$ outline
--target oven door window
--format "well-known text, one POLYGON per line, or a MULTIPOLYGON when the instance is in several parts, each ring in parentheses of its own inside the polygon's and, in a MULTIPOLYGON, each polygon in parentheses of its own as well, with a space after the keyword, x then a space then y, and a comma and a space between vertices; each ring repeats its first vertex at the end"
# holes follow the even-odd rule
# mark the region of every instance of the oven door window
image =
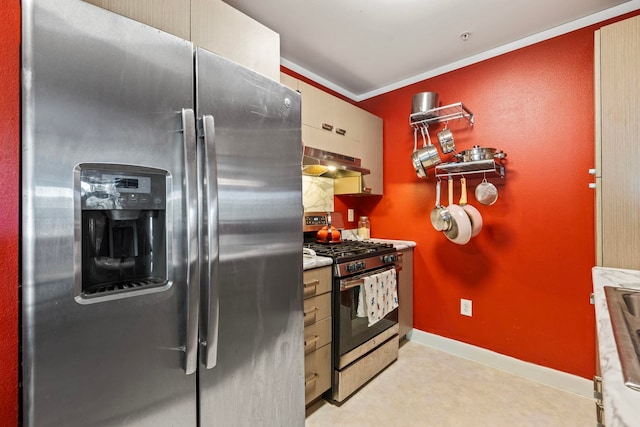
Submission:
POLYGON ((359 305, 359 300, 361 289, 360 285, 341 291, 340 290, 339 309, 339 347, 338 349, 339 355, 343 355, 369 340, 394 325, 398 323, 398 310, 397 308, 388 313, 385 317, 369 327, 368 325, 369 321, 365 309, 359 305))

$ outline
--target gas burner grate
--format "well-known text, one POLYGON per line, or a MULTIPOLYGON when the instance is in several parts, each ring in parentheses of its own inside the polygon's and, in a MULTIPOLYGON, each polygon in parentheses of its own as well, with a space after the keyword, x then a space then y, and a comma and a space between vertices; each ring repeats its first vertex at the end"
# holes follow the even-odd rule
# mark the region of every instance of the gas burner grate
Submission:
POLYGON ((394 245, 387 243, 382 243, 362 241, 345 241, 337 243, 307 243, 304 246, 315 251, 317 255, 332 258, 336 260, 347 259, 356 259, 365 258, 369 256, 395 251, 394 245))

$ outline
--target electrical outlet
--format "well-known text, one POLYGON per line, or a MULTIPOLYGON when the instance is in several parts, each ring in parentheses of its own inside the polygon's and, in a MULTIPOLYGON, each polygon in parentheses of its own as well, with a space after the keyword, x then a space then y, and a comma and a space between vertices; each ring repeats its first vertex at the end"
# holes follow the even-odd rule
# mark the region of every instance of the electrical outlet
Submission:
POLYGON ((353 222, 354 220, 354 209, 348 209, 348 220, 349 222, 353 222))
POLYGON ((462 299, 460 301, 460 313, 463 315, 471 317, 472 315, 472 300, 462 299))

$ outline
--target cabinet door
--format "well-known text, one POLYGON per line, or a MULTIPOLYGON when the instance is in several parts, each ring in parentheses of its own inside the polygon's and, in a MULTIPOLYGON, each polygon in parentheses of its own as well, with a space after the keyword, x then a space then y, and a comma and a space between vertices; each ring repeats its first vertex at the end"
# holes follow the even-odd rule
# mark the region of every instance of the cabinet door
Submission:
POLYGON ((302 137, 305 145, 329 151, 336 152, 336 145, 334 139, 332 119, 332 96, 302 81, 298 81, 298 90, 300 91, 302 100, 302 137))
POLYGON ((338 134, 355 141, 361 141, 362 135, 362 112, 363 110, 349 103, 338 98, 334 98, 334 116, 333 121, 335 125, 334 131, 338 134))
POLYGON ((191 0, 191 39, 195 44, 219 55, 260 73, 276 81, 280 81, 280 43, 279 34, 233 8, 220 0, 191 0))
POLYGON ((317 88, 302 81, 298 81, 298 89, 302 95, 302 111, 303 139, 306 145, 341 154, 360 158, 361 154, 360 142, 362 135, 361 117, 358 108, 317 88), (305 125, 309 128, 304 129, 305 125))
POLYGON ((379 195, 383 195, 383 120, 379 117, 365 111, 363 111, 362 150, 362 162, 363 166, 370 169, 371 173, 363 176, 363 186, 366 188, 371 188, 371 194, 379 195))
POLYGON ((187 40, 190 40, 190 29, 191 23, 190 4, 190 0, 83 0, 87 2, 130 18, 154 27, 187 40))
POLYGON ((333 117, 335 140, 335 145, 338 146, 338 153, 360 158, 362 157, 362 147, 361 143, 362 135, 362 116, 363 110, 349 103, 338 98, 333 97, 333 117))
POLYGON ((398 293, 399 309, 398 313, 399 321, 399 336, 405 336, 413 327, 413 248, 409 248, 400 251, 403 257, 402 261, 403 265, 403 269, 399 273, 398 293))
POLYGON ((294 90, 298 90, 298 79, 295 78, 289 75, 282 72, 280 72, 280 83, 294 90))
POLYGON ((640 15, 602 28, 600 32, 600 105, 596 106, 601 118, 601 172, 601 183, 599 188, 601 200, 601 207, 599 219, 602 245, 602 265, 608 267, 640 269, 640 224, 637 219, 640 206, 640 126, 638 100, 640 96, 640 75, 637 71, 640 67, 640 15))
POLYGON ((333 97, 325 92, 303 81, 298 81, 298 89, 301 93, 302 101, 302 123, 317 129, 322 129, 328 132, 332 132, 335 127, 333 121, 333 97))

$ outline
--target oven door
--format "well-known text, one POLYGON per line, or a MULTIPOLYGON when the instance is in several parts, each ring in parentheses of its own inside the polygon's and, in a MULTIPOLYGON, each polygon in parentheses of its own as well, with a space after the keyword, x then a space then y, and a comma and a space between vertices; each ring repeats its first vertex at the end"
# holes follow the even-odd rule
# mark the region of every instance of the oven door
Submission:
MULTIPOLYGON (((386 268, 373 271, 350 278, 337 279, 337 285, 336 289, 340 289, 339 297, 335 299, 337 304, 334 308, 335 322, 336 320, 335 331, 337 336, 336 363, 339 358, 387 330, 398 324, 398 309, 396 308, 386 314, 384 318, 369 326, 369 320, 362 300, 362 287, 364 277, 383 272, 390 269, 386 268)), ((398 279, 400 267, 396 266, 396 283, 398 279)))

